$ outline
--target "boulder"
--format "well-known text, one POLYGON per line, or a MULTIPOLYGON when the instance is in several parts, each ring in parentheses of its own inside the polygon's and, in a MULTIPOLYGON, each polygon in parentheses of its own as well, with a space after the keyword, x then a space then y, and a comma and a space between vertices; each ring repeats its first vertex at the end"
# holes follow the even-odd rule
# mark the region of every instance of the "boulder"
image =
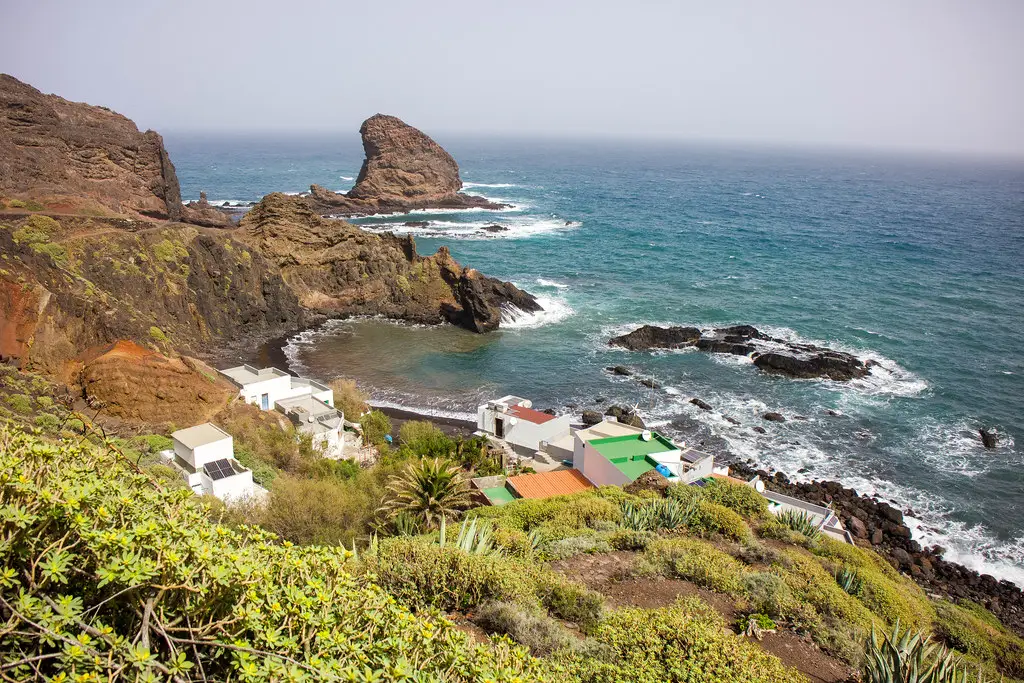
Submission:
POLYGON ((767 412, 762 415, 762 419, 767 421, 778 422, 785 422, 786 418, 780 413, 776 412, 767 412))
POLYGON ((615 417, 621 423, 643 429, 646 426, 641 418, 629 408, 617 405, 613 405, 606 410, 605 415, 615 417))
POLYGON ((767 430, 763 427, 759 426, 753 426, 752 429, 756 432, 760 434, 766 434, 767 430))
POLYGON ((632 370, 627 367, 620 365, 606 368, 610 373, 614 375, 625 376, 630 376, 634 374, 632 370))
POLYGON ((678 327, 664 328, 648 325, 644 326, 627 334, 613 338, 608 343, 613 346, 618 346, 634 351, 661 349, 674 349, 693 345, 700 337, 700 331, 693 327, 678 327))
POLYGON ((638 380, 640 384, 648 388, 653 389, 657 389, 661 388, 661 384, 654 379, 646 378, 642 378, 638 380))
POLYGON ((689 402, 702 410, 707 411, 711 411, 714 409, 711 405, 699 398, 691 398, 689 402))
POLYGON ((859 538, 868 538, 868 532, 865 523, 859 518, 855 516, 851 516, 848 520, 849 531, 855 536, 859 538))
POLYGON ((978 430, 984 447, 988 449, 994 449, 998 447, 998 433, 994 427, 984 427, 978 430))
POLYGON ((636 495, 643 491, 652 491, 660 495, 664 495, 670 484, 666 478, 654 470, 646 472, 629 484, 623 488, 628 493, 636 495))
POLYGON ((600 412, 591 410, 584 410, 582 413, 581 420, 584 425, 591 426, 598 424, 603 421, 603 417, 600 412))

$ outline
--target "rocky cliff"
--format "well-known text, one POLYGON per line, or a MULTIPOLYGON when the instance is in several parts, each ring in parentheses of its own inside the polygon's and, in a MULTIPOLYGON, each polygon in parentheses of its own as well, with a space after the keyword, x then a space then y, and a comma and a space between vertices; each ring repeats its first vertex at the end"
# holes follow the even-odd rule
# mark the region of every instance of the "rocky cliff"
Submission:
POLYGON ((477 207, 499 210, 503 205, 493 203, 484 198, 461 194, 462 184, 457 163, 452 156, 433 140, 419 130, 392 116, 378 114, 364 121, 360 129, 365 157, 354 187, 346 194, 335 193, 316 185, 311 187, 310 199, 317 210, 323 213, 352 216, 379 213, 398 213, 420 208, 460 208, 477 207))
POLYGON ((458 264, 444 247, 432 256, 419 256, 412 238, 367 233, 343 221, 322 218, 303 199, 275 193, 266 197, 242 219, 235 237, 277 264, 285 281, 298 298, 304 309, 327 316, 368 314, 432 324, 447 321, 478 332, 497 329, 504 307, 511 306, 530 313, 541 309, 534 298, 515 287, 458 264))

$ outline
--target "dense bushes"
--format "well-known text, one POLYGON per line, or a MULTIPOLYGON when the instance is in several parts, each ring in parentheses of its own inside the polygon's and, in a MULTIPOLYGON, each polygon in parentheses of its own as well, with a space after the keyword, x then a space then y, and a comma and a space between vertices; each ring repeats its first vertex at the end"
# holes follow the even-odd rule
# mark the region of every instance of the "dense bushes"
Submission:
POLYGON ((971 659, 995 669, 1001 674, 1020 679, 1024 678, 1024 639, 1010 632, 989 612, 980 606, 972 603, 955 604, 940 600, 936 605, 935 633, 947 646, 965 654, 971 659))
POLYGON ((360 421, 361 416, 369 410, 367 394, 359 389, 355 381, 351 379, 338 378, 331 382, 330 386, 334 394, 334 405, 342 411, 346 420, 356 423, 360 421))
POLYGON ((498 555, 472 554, 448 547, 442 547, 425 538, 386 538, 364 556, 365 568, 384 588, 407 604, 434 607, 445 610, 469 610, 489 601, 510 602, 534 608, 545 607, 558 617, 589 627, 596 623, 601 611, 601 597, 538 564, 498 555))
POLYGON ((692 581, 697 584, 720 592, 736 595, 741 594, 744 584, 745 567, 731 556, 706 543, 697 540, 682 538, 657 541, 648 545, 641 560, 640 570, 692 581))
POLYGON ((363 431, 364 442, 368 444, 379 445, 385 443, 385 436, 389 435, 391 431, 391 423, 389 418, 382 412, 375 410, 371 410, 363 415, 360 419, 360 424, 363 431))
POLYGON ((475 614, 474 621, 487 632, 507 635, 517 642, 527 647, 533 655, 548 656, 558 650, 571 648, 579 642, 565 628, 542 612, 516 604, 504 602, 490 602, 483 605, 475 614))
POLYGON ((255 528, 231 529, 211 523, 195 497, 188 491, 160 492, 145 475, 133 474, 117 457, 78 442, 51 446, 18 432, 1 429, 0 442, 0 620, 6 628, 0 647, 5 676, 14 680, 54 678, 122 680, 167 680, 200 671, 205 679, 245 681, 315 679, 363 680, 368 670, 387 680, 421 679, 455 681, 544 679, 537 662, 506 643, 476 646, 448 622, 432 614, 412 615, 380 588, 351 573, 351 553, 341 548, 279 546, 272 535, 255 528))
POLYGON ((710 479, 702 488, 704 499, 726 507, 745 518, 758 520, 770 518, 770 514, 767 499, 750 486, 730 482, 719 479, 710 479))
POLYGON ((701 500, 698 504, 688 526, 692 533, 705 537, 720 534, 733 540, 745 540, 752 537, 752 532, 741 516, 733 510, 723 505, 705 500, 701 500))
POLYGON ((590 654, 567 654, 564 658, 566 668, 576 680, 598 683, 617 683, 621 681, 636 683, 797 683, 805 680, 799 673, 783 666, 778 659, 751 642, 729 632, 723 620, 710 608, 699 600, 686 600, 668 608, 654 610, 621 609, 611 613, 596 630, 595 637, 607 651, 603 657, 590 654))

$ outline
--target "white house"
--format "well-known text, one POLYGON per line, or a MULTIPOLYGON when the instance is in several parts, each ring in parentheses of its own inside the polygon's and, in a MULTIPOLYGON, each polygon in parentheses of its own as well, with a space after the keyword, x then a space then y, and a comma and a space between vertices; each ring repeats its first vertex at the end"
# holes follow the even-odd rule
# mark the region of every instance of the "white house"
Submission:
POLYGON ((491 401, 478 407, 477 416, 477 429, 505 441, 518 450, 532 454, 542 449, 542 443, 553 441, 569 433, 571 419, 569 415, 557 416, 534 410, 530 400, 510 395, 497 400, 491 401))
POLYGON ((264 410, 272 410, 278 401, 303 396, 311 396, 333 407, 334 402, 333 391, 328 387, 316 381, 295 376, 276 368, 256 368, 247 364, 219 371, 223 375, 239 388, 239 396, 249 403, 257 405, 264 410))
POLYGON ((173 432, 172 437, 174 450, 173 463, 182 473, 191 489, 198 494, 209 494, 225 501, 239 500, 264 493, 264 489, 253 482, 251 471, 241 465, 233 458, 233 437, 210 422, 173 432))
POLYGON ((840 519, 831 508, 815 504, 772 491, 767 490, 758 475, 746 483, 767 499, 769 506, 769 511, 778 516, 786 511, 806 515, 821 532, 834 539, 854 545, 853 538, 844 527, 840 519))
POLYGON ((314 444, 322 447, 327 458, 344 458, 344 416, 342 412, 311 394, 277 401, 274 406, 292 421, 298 431, 312 436, 314 444))

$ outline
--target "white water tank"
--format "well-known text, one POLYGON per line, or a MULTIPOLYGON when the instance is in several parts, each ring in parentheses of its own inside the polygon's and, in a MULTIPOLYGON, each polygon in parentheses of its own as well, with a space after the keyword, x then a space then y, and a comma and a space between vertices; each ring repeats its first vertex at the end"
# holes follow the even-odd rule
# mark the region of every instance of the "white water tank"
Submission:
POLYGON ((644 441, 650 441, 653 437, 652 432, 648 430, 643 430, 641 434, 641 439, 644 441))
POLYGON ((532 408, 532 401, 528 400, 522 400, 521 405, 522 407, 528 409, 532 408))

